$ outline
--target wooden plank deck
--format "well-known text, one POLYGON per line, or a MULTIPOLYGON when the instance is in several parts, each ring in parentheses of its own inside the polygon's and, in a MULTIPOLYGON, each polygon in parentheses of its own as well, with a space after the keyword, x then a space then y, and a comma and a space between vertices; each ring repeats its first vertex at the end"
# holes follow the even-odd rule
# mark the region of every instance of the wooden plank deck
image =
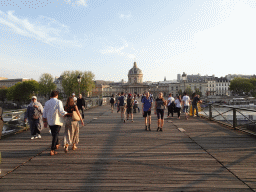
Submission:
MULTIPOLYGON (((46 129, 42 133, 42 139, 31 140, 29 131, 25 132, 0 140, 0 151, 2 152, 0 191, 110 191, 184 191, 239 192, 256 191, 256 138, 222 126, 216 123, 197 118, 190 118, 187 122, 184 117, 180 121, 175 118, 166 120, 163 132, 156 132, 157 125, 156 115, 152 116, 151 132, 144 131, 144 121, 141 114, 134 114, 134 122, 123 123, 120 119, 120 113, 111 113, 108 106, 102 106, 86 111, 85 118, 86 125, 80 128, 80 140, 77 151, 70 150, 66 155, 61 147, 56 156, 49 156, 51 136, 46 129)), ((60 139, 64 130, 62 127, 60 139)))

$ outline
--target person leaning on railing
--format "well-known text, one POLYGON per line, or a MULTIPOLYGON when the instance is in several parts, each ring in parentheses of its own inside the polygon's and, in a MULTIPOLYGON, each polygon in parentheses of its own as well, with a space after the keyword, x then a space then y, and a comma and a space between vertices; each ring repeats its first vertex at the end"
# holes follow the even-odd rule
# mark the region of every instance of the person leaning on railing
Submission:
POLYGON ((192 106, 192 117, 194 117, 194 110, 196 110, 196 116, 199 117, 198 110, 198 106, 197 105, 198 103, 202 103, 201 99, 200 101, 200 96, 199 95, 195 95, 194 99, 193 97, 192 106))

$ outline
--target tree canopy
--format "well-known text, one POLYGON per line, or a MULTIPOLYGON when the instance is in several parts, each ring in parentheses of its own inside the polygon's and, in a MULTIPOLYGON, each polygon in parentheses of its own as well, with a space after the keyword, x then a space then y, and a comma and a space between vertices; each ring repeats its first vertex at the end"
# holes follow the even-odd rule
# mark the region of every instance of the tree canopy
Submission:
POLYGON ((255 90, 255 88, 253 84, 254 82, 254 80, 252 79, 243 78, 239 77, 240 78, 236 78, 232 80, 231 79, 230 86, 231 87, 229 87, 232 92, 239 95, 247 95, 255 90))
POLYGON ((45 96, 45 97, 49 96, 51 91, 56 89, 56 84, 54 83, 54 79, 52 75, 48 73, 45 73, 40 76, 39 85, 39 93, 45 96))
POLYGON ((0 88, 0 99, 4 104, 4 102, 7 98, 7 91, 8 91, 7 87, 4 86, 0 88))
POLYGON ((77 71, 64 71, 61 76, 62 76, 62 86, 66 95, 69 96, 74 92, 77 96, 79 92, 79 84, 77 80, 78 75, 82 76, 81 77, 80 89, 80 93, 84 94, 85 96, 89 91, 90 93, 95 86, 93 79, 94 79, 94 75, 92 72, 88 71, 84 71, 84 72, 75 70, 77 71))
POLYGON ((17 83, 13 86, 9 88, 8 87, 7 95, 7 99, 9 100, 13 100, 19 103, 26 102, 27 102, 31 99, 32 95, 36 93, 39 89, 39 84, 37 81, 33 80, 28 80, 30 81, 19 82, 17 83))

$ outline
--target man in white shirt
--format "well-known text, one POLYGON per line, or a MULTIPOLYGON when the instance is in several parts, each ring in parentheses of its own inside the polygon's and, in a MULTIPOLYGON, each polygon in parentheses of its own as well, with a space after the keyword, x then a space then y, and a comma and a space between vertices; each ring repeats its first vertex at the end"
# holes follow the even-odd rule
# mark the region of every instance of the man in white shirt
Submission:
POLYGON ((173 115, 175 104, 174 103, 175 99, 172 97, 172 93, 170 93, 168 99, 168 105, 167 103, 168 109, 168 113, 167 117, 169 117, 170 112, 171 114, 173 119, 173 115))
POLYGON ((62 101, 58 100, 58 91, 52 91, 51 94, 51 99, 46 102, 45 105, 43 115, 44 127, 47 128, 47 122, 51 130, 52 136, 52 143, 50 155, 53 155, 58 154, 54 151, 57 149, 58 149, 60 144, 59 143, 58 137, 60 129, 63 124, 61 121, 61 117, 65 116, 67 113, 68 112, 64 111, 62 101))
POLYGON ((182 98, 184 109, 184 110, 186 116, 186 120, 188 120, 188 110, 190 101, 190 97, 188 96, 186 92, 185 91, 183 98, 182 98))

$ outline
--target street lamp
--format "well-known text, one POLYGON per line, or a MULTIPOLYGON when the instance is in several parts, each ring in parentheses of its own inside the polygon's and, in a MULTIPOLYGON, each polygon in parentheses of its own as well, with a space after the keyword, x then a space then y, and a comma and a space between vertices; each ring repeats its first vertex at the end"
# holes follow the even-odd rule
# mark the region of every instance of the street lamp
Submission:
POLYGON ((80 94, 80 88, 81 78, 80 73, 77 77, 77 79, 79 86, 79 96, 80 94))
POLYGON ((184 83, 184 94, 185 92, 185 83, 187 80, 187 74, 184 73, 186 72, 183 72, 182 77, 182 79, 184 83))

